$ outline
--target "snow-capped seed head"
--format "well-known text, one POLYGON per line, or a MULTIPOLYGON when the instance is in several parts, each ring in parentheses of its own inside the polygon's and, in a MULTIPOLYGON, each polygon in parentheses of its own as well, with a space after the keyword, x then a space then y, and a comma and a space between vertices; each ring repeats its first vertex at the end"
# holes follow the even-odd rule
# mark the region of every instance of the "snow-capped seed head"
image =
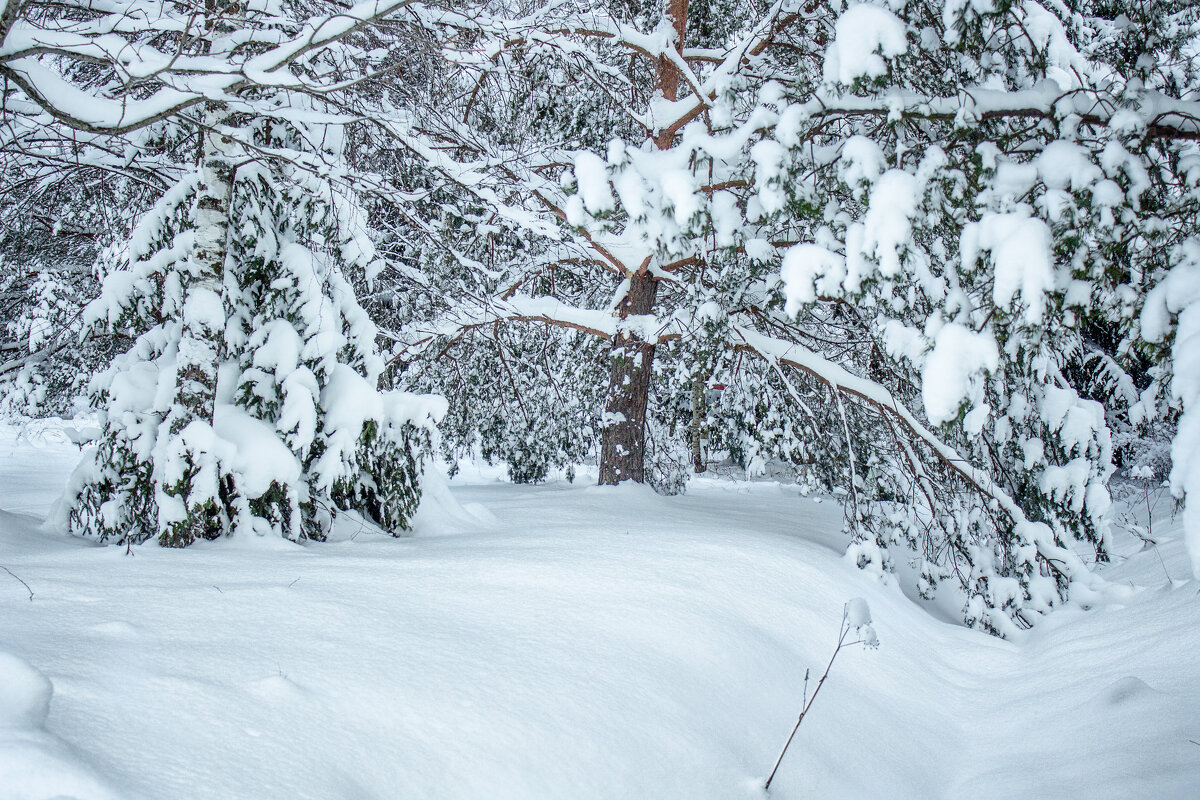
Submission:
POLYGON ((872 621, 870 610, 866 601, 861 598, 853 598, 847 602, 845 611, 848 625, 854 628, 860 628, 864 626, 869 625, 872 621))

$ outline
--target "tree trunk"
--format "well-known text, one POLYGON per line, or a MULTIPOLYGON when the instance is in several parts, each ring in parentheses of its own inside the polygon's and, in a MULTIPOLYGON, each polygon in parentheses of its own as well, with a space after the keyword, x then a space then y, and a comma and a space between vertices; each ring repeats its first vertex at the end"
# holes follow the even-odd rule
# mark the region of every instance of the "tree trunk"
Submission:
MULTIPOLYGON (((211 422, 215 403, 217 369, 222 349, 225 319, 223 294, 224 269, 228 246, 228 221, 234 168, 227 141, 213 130, 204 132, 200 170, 201 178, 194 215, 195 246, 191 256, 193 278, 187 286, 183 312, 183 329, 179 349, 179 404, 187 410, 182 419, 174 420, 173 432, 177 432, 194 418, 211 422)), ((206 122, 215 127, 228 115, 222 108, 212 108, 206 114, 206 122)))
MULTIPOLYGON (((635 333, 617 333, 612 341, 609 355, 610 375, 602 425, 599 477, 599 485, 615 485, 625 480, 645 483, 646 422, 655 346, 635 333)), ((658 281, 648 273, 648 259, 644 267, 628 274, 629 290, 618 308, 619 318, 653 313, 658 281)), ((658 58, 655 72, 656 91, 671 103, 678 99, 679 73, 668 59, 658 58)), ((682 52, 688 12, 688 0, 666 0, 666 15, 671 19, 676 33, 676 49, 682 52)), ((663 150, 672 147, 675 131, 661 130, 653 138, 656 148, 663 150)))
POLYGON ((212 103, 205 113, 206 130, 202 135, 199 188, 193 218, 195 242, 189 261, 192 278, 187 282, 181 315, 181 329, 177 352, 177 395, 165 421, 171 436, 171 458, 179 458, 178 481, 163 486, 163 492, 180 497, 186 509, 186 516, 164 525, 158 541, 164 546, 185 547, 199 538, 214 539, 228 532, 228 516, 219 499, 222 487, 201 484, 202 469, 182 432, 193 422, 214 423, 218 369, 224 350, 225 309, 224 298, 224 271, 228 248, 229 214, 235 168, 229 140, 212 129, 226 120, 228 112, 212 103))
MULTIPOLYGON (((231 115, 222 103, 209 102, 204 105, 200 145, 198 195, 193 216, 195 243, 190 258, 193 279, 187 284, 183 310, 183 324, 178 355, 178 389, 176 409, 172 410, 171 433, 176 434, 194 420, 212 422, 215 409, 217 369, 222 352, 225 322, 224 301, 224 270, 228 247, 229 213, 235 169, 229 139, 217 131, 231 115)), ((199 43, 200 52, 211 52, 212 38, 227 30, 221 19, 230 6, 230 0, 204 0, 204 27, 206 35, 199 43)))
MULTIPOLYGON (((195 419, 212 423, 215 406, 217 370, 222 353, 225 322, 224 295, 224 273, 228 247, 229 215, 235 166, 230 140, 217 131, 228 120, 231 114, 223 103, 209 102, 204 105, 200 145, 198 195, 192 220, 195 239, 190 259, 192 279, 187 283, 182 314, 182 329, 178 355, 178 381, 177 408, 171 426, 171 433, 177 433, 195 419)), ((211 38, 220 34, 224 28, 222 18, 230 4, 229 0, 204 0, 206 37, 200 42, 200 50, 207 54, 212 48, 211 38)))
MULTIPOLYGON (((625 480, 645 483, 645 440, 646 420, 655 346, 633 333, 618 333, 612 340, 610 352, 610 376, 603 419, 599 479, 600 485, 615 485, 625 480)), ((647 274, 635 273, 630 278, 629 291, 618 309, 622 318, 651 313, 657 289, 657 281, 647 274)))
POLYGON ((707 466, 703 450, 702 427, 705 415, 705 382, 703 377, 697 375, 693 378, 692 393, 692 418, 689 432, 694 472, 698 474, 706 472, 707 466))

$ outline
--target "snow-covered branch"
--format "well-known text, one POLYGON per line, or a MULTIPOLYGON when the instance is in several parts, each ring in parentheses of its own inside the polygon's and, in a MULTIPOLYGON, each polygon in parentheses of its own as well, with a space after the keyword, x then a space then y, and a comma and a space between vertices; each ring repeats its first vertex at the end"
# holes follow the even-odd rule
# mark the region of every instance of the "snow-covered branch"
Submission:
POLYGON ((896 420, 920 445, 929 448, 948 469, 989 500, 997 504, 1021 536, 1028 537, 1036 546, 1039 556, 1056 572, 1073 584, 1072 596, 1086 605, 1101 599, 1103 590, 1109 588, 1107 582, 1089 569, 1088 565, 1070 548, 1057 541, 1051 528, 1044 523, 1030 520, 1019 504, 984 470, 977 467, 931 431, 883 385, 851 373, 843 367, 799 344, 770 337, 738 324, 732 328, 734 336, 744 344, 737 346, 774 363, 783 364, 807 374, 835 392, 853 396, 871 406, 879 414, 896 420))

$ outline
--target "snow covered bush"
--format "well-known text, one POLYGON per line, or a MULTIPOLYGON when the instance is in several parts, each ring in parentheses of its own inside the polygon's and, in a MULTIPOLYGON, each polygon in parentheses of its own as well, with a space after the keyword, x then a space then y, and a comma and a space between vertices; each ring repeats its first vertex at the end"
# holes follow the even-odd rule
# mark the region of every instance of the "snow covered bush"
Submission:
MULTIPOLYGON (((101 296, 87 308, 88 324, 122 330, 134 337, 133 347, 93 381, 90 397, 101 418, 103 434, 72 479, 70 525, 74 531, 127 543, 154 538, 171 547, 234 533, 323 539, 336 509, 352 509, 396 534, 407 527, 420 497, 420 475, 431 448, 441 400, 376 388, 383 365, 375 346, 376 328, 358 305, 348 275, 369 270, 375 252, 362 231, 362 216, 351 196, 296 166, 252 159, 227 169, 234 144, 226 139, 199 171, 178 183, 140 223, 129 246, 127 267, 106 275, 101 296)), ((311 129, 263 119, 244 130, 260 148, 312 148, 311 129)))
MULTIPOLYGON (((52 357, 72 340, 78 338, 78 322, 81 305, 78 283, 50 270, 39 270, 28 278, 14 269, 6 275, 0 274, 0 292, 13 298, 15 302, 5 304, 11 311, 3 333, 11 348, 10 355, 15 356, 0 364, 0 413, 33 416, 48 412, 63 412, 69 410, 72 389, 79 389, 76 359, 64 359, 60 362, 52 357), (74 374, 61 374, 63 366, 74 374)), ((0 260, 0 271, 5 268, 0 260)))
POLYGON ((337 508, 353 508, 395 532, 406 527, 418 500, 421 467, 430 449, 440 401, 377 390, 383 364, 376 351, 375 328, 358 304, 351 284, 373 276, 373 252, 346 184, 345 105, 388 69, 375 69, 387 51, 368 42, 370 28, 384 17, 401 16, 420 29, 422 16, 405 0, 370 1, 351 6, 322 2, 166 4, 135 2, 123 5, 9 3, 0 14, 0 72, 5 78, 2 145, 44 171, 54 158, 126 177, 168 177, 166 194, 142 220, 129 242, 126 265, 105 273, 100 297, 87 306, 86 325, 132 338, 132 346, 91 382, 90 398, 103 423, 100 440, 76 473, 68 494, 72 530, 131 542, 154 538, 175 546, 234 532, 321 538, 337 508), (152 143, 153 131, 175 144, 152 143))

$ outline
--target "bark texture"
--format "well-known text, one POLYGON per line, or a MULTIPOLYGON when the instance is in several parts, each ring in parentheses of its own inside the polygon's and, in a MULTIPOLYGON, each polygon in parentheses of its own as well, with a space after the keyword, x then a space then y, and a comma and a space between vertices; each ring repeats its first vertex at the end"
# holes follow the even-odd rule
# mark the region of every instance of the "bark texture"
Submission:
MULTIPOLYGON (((655 346, 634 332, 619 333, 612 339, 609 357, 610 374, 602 427, 599 478, 599 485, 615 485, 625 480, 645 483, 646 423, 655 346)), ((657 290, 657 281, 649 272, 649 258, 642 267, 629 275, 629 290, 617 310, 621 318, 652 314, 657 290)), ((655 66, 656 91, 669 101, 678 100, 679 73, 670 60, 660 57, 655 66)), ((666 10, 676 34, 675 49, 682 53, 687 22, 688 0, 666 0, 666 10)), ((655 148, 665 150, 672 146, 675 136, 674 130, 659 130, 654 137, 655 148)))
POLYGON ((165 526, 158 539, 163 546, 184 547, 199 539, 216 539, 228 531, 228 516, 213 496, 231 489, 224 485, 215 492, 202 485, 206 458, 188 436, 188 426, 197 421, 212 426, 215 410, 218 367, 224 351, 224 271, 228 250, 229 212, 235 168, 229 140, 213 130, 229 116, 223 107, 212 103, 206 110, 207 131, 203 134, 198 195, 193 212, 195 244, 189 259, 190 281, 186 284, 177 354, 177 397, 165 421, 170 435, 170 456, 180 461, 178 480, 163 487, 164 491, 183 500, 186 515, 165 526))
MULTIPOLYGON (((184 427, 194 418, 211 422, 215 401, 217 369, 223 345, 224 320, 224 270, 228 247, 228 220, 234 169, 227 142, 218 134, 210 130, 204 134, 199 191, 194 213, 195 245, 191 258, 193 280, 188 285, 183 311, 183 327, 179 348, 179 403, 188 410, 186 417, 175 421, 173 433, 184 427)), ((209 110, 208 118, 214 125, 224 120, 223 110, 209 110)))
POLYGON ((707 468, 703 446, 702 436, 705 413, 705 382, 703 377, 697 376, 693 378, 692 391, 692 417, 689 434, 694 473, 698 474, 706 472, 707 468))
MULTIPOLYGON (((635 333, 618 333, 612 340, 610 352, 610 375, 602 429, 599 480, 600 485, 615 485, 625 480, 645 483, 645 442, 646 420, 655 346, 635 333)), ((621 318, 649 314, 652 310, 657 290, 657 281, 647 274, 633 274, 630 279, 629 291, 619 307, 621 318)))

